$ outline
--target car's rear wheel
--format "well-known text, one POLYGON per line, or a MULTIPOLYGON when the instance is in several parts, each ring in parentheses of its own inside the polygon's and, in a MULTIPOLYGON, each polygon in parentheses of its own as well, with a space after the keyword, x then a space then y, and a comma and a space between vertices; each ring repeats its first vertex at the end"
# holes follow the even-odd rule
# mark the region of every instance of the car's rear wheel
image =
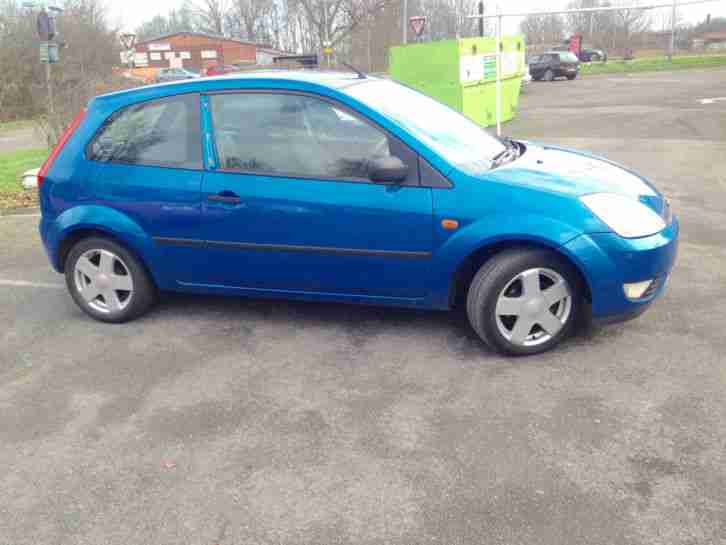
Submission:
POLYGON ((576 79, 577 75, 578 74, 574 74, 570 75, 567 75, 567 79, 569 80, 573 80, 576 79))
POLYGON ((81 240, 72 247, 65 262, 66 284, 76 304, 91 317, 104 322, 120 323, 136 318, 148 310, 155 300, 155 288, 141 262, 125 248, 112 240, 96 237, 81 240))
POLYGON ((554 77, 554 73, 552 70, 548 69, 544 74, 543 77, 544 81, 550 82, 553 81, 554 77))
POLYGON ((498 254, 485 263, 472 280, 467 297, 467 314, 472 327, 484 342, 499 352, 510 355, 529 355, 543 352, 553 347, 571 333, 580 314, 582 303, 578 276, 573 267, 551 252, 534 249, 512 249, 498 254))

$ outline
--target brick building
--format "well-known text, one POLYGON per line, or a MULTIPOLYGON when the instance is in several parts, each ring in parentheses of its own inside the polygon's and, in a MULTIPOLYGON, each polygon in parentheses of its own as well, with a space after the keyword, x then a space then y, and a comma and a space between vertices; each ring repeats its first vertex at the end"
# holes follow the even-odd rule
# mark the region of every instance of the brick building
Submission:
POLYGON ((256 65, 258 48, 267 48, 257 44, 236 39, 193 32, 183 32, 158 37, 151 40, 140 42, 135 45, 134 66, 139 67, 164 68, 173 67, 181 67, 195 71, 201 71, 211 65, 217 64, 238 65, 256 65))

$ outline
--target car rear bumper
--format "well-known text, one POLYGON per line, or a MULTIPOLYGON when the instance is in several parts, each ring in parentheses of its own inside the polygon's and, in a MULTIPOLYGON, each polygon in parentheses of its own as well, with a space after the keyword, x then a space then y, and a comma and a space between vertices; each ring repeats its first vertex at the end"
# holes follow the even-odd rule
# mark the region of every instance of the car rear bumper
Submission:
POLYGON ((642 314, 664 291, 677 255, 679 227, 676 217, 662 232, 651 236, 634 239, 625 239, 613 233, 602 233, 583 235, 569 242, 565 247, 569 254, 575 257, 584 273, 589 286, 592 298, 591 305, 593 321, 597 323, 609 323, 629 320, 642 314), (651 284, 641 298, 631 299, 626 296, 624 285, 646 281, 650 280, 651 284))
POLYGON ((59 261, 59 245, 57 239, 57 235, 55 227, 55 222, 44 217, 42 217, 39 224, 39 231, 43 245, 50 262, 53 269, 60 273, 63 272, 59 261))

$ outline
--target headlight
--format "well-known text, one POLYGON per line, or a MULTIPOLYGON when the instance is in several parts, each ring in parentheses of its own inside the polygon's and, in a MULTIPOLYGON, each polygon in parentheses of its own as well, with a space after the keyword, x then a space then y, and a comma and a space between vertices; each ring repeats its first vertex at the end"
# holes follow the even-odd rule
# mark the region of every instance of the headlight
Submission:
POLYGON ((581 200, 589 209, 616 233, 625 238, 635 238, 647 236, 660 232, 666 225, 662 218, 650 208, 633 197, 628 197, 610 193, 600 193, 582 196, 581 200))

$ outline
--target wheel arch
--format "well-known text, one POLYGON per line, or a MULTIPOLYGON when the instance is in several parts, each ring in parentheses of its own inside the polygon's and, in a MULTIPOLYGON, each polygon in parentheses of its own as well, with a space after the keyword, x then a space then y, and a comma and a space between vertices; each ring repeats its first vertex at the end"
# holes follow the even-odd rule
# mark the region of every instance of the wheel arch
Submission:
POLYGON ((79 242, 86 239, 94 237, 110 240, 122 247, 136 258, 155 287, 158 287, 158 282, 147 263, 142 252, 139 251, 132 245, 112 231, 98 226, 84 226, 72 230, 65 235, 60 241, 58 253, 58 263, 60 272, 65 274, 65 266, 67 258, 72 248, 79 242))
POLYGON ((453 308, 465 301, 468 289, 474 276, 484 263, 501 252, 512 249, 530 249, 550 251, 572 267, 577 274, 583 290, 583 295, 587 302, 592 303, 592 290, 587 277, 578 261, 566 251, 564 247, 549 243, 545 241, 520 238, 514 238, 493 241, 483 245, 470 253, 461 260, 451 278, 449 288, 449 306, 453 308))

